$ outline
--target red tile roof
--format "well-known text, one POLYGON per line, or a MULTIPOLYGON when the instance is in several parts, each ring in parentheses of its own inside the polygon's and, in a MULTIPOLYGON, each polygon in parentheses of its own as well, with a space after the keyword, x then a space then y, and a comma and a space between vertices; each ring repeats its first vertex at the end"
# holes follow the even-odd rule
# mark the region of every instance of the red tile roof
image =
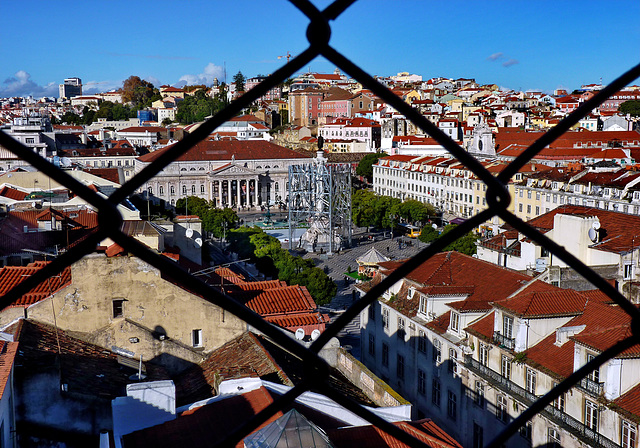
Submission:
MULTIPOLYGON (((312 159, 308 156, 269 142, 260 140, 232 141, 211 141, 208 140, 200 142, 184 154, 176 159, 178 161, 221 161, 231 160, 233 156, 236 161, 242 160, 271 159, 305 159, 309 160, 312 159)), ((137 158, 142 162, 153 162, 172 146, 168 146, 137 158)))
POLYGON ((215 396, 220 380, 234 379, 248 377, 258 377, 271 381, 291 386, 293 383, 254 334, 250 332, 245 333, 211 352, 203 362, 188 369, 175 379, 177 401, 180 406, 215 396))
POLYGON ((8 383, 9 377, 13 368, 15 358, 19 344, 15 342, 0 341, 0 398, 2 398, 8 383))
MULTIPOLYGON (((448 288, 441 287, 453 287, 460 293, 470 293, 466 300, 473 303, 464 304, 464 309, 478 311, 492 309, 489 303, 506 298, 523 286, 531 277, 503 267, 455 252, 446 252, 436 254, 411 273, 405 278, 419 287, 435 293, 444 293, 448 288)), ((389 305, 413 318, 417 313, 418 299, 408 300, 405 295, 399 293, 396 300, 389 305)), ((383 274, 387 274, 400 265, 402 260, 379 263, 383 274)))
MULTIPOLYGON (((123 437, 123 446, 127 448, 136 447, 171 448, 180 446, 192 448, 208 447, 215 445, 236 429, 273 402, 273 398, 264 387, 243 394, 231 397, 188 411, 183 412, 177 419, 159 425, 134 432, 123 437)), ((279 411, 256 429, 260 429, 282 416, 283 412, 279 411)), ((245 445, 241 440, 235 447, 241 448, 245 445)))
MULTIPOLYGON (((67 286, 71 283, 71 270, 68 266, 58 276, 54 276, 41 283, 20 298, 8 306, 29 306, 42 300, 54 293, 67 286)), ((25 267, 19 266, 7 266, 0 268, 0 295, 3 295, 11 289, 44 267, 48 263, 44 262, 36 262, 30 264, 25 267)))
MULTIPOLYGON (((348 427, 330 430, 327 434, 333 444, 337 448, 350 448, 354 447, 363 448, 408 448, 411 446, 401 442, 375 426, 371 425, 364 426, 348 427)), ((423 420, 408 422, 398 422, 392 423, 432 448, 462 448, 461 444, 447 434, 430 419, 423 419, 423 420)))
POLYGON ((28 193, 25 192, 12 187, 7 186, 3 186, 1 190, 0 191, 0 196, 20 201, 24 200, 28 193))

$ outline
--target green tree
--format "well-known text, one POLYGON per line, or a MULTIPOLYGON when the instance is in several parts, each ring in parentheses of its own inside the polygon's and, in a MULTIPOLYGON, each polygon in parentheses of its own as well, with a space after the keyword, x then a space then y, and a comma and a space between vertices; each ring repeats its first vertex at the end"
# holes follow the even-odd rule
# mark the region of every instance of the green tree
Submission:
POLYGON ((631 100, 623 102, 617 110, 623 114, 629 114, 633 116, 640 116, 640 100, 631 100))
POLYGON ((243 74, 242 74, 240 70, 235 76, 234 74, 233 80, 235 84, 236 92, 244 92, 245 90, 245 78, 243 74))
POLYGON ((134 109, 136 110, 151 106, 151 103, 161 98, 159 91, 149 82, 141 79, 137 76, 131 76, 124 81, 122 91, 122 98, 124 103, 131 103, 134 109))
POLYGON ((437 239, 439 235, 439 232, 430 225, 425 225, 421 231, 421 233, 418 238, 421 241, 425 243, 430 243, 437 239))
POLYGON ((66 123, 68 125, 78 125, 82 124, 83 120, 82 119, 78 114, 71 112, 66 112, 60 119, 62 123, 66 123))
POLYGON ((195 196, 189 196, 185 198, 180 198, 176 201, 175 210, 180 214, 184 213, 185 215, 194 214, 198 216, 202 219, 206 211, 211 207, 210 203, 206 200, 202 198, 195 196))
POLYGON ((222 209, 210 208, 204 212, 204 216, 201 217, 203 224, 203 230, 210 232, 216 237, 220 238, 224 236, 226 232, 235 227, 239 219, 235 211, 229 208, 222 209))
MULTIPOLYGON (((472 232, 469 232, 444 248, 444 251, 455 251, 471 256, 476 254, 477 249, 476 242, 479 237, 472 232)), ((440 236, 441 237, 457 227, 455 224, 450 224, 445 226, 440 236)))
POLYGON ((386 153, 371 153, 373 154, 368 154, 362 158, 358 165, 356 169, 356 174, 360 176, 364 177, 370 182, 372 182, 373 174, 373 165, 377 163, 380 158, 388 156, 386 153))
POLYGON ((403 202, 399 207, 398 212, 401 218, 405 219, 408 222, 418 225, 426 223, 429 219, 429 217, 435 215, 435 208, 430 204, 426 204, 416 200, 410 199, 403 202))
POLYGON ((199 90, 192 96, 187 97, 182 101, 178 103, 176 115, 176 120, 182 124, 190 124, 198 121, 202 121, 208 116, 213 115, 223 108, 225 104, 219 97, 212 98, 203 91, 199 90))
POLYGON ((352 218, 355 225, 359 227, 369 227, 377 225, 377 217, 375 213, 375 203, 378 197, 372 192, 368 190, 356 190, 352 196, 352 218))

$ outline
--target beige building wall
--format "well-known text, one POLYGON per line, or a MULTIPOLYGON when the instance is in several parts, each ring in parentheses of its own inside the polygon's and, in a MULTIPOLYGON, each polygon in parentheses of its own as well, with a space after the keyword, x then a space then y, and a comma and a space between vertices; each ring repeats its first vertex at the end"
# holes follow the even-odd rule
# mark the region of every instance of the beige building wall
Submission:
MULTIPOLYGON (((72 277, 71 285, 54 294, 52 298, 40 302, 27 309, 27 317, 57 326, 65 330, 84 333, 85 337, 109 349, 113 346, 132 352, 137 359, 141 354, 147 361, 163 354, 163 345, 157 341, 172 341, 171 350, 179 354, 179 347, 187 351, 208 352, 220 346, 244 332, 247 327, 246 323, 220 308, 163 279, 159 270, 138 258, 126 256, 109 258, 100 254, 92 254, 71 265, 72 277), (128 339, 136 337, 140 340, 134 343, 128 339), (141 334, 153 334, 153 340, 141 334), (116 304, 122 300, 121 312, 116 304), (194 330, 197 335, 194 341, 194 330)), ((186 354, 182 358, 190 358, 193 354, 186 354)))

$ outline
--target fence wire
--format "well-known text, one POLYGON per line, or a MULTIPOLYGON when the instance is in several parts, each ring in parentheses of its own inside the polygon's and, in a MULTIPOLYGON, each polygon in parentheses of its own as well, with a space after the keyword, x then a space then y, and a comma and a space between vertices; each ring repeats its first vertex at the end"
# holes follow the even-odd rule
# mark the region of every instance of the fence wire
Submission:
POLYGON ((375 301, 389 288, 449 244, 493 217, 498 216, 520 232, 547 249, 605 293, 632 317, 632 335, 602 353, 575 372, 519 415, 487 447, 500 447, 529 420, 596 368, 636 343, 640 342, 640 312, 610 284, 562 247, 534 229, 506 209, 511 201, 507 186, 510 178, 537 154, 610 96, 640 76, 640 64, 631 68, 543 135, 494 178, 477 160, 418 112, 329 44, 331 33, 330 21, 336 20, 356 0, 336 0, 321 12, 308 0, 290 0, 309 20, 306 36, 310 46, 255 87, 244 94, 164 153, 105 199, 5 133, 0 131, 0 144, 85 200, 98 210, 98 228, 84 240, 0 297, 0 308, 3 308, 47 279, 93 251, 100 241, 108 237, 128 251, 157 268, 166 276, 240 318, 301 359, 304 366, 305 376, 301 382, 215 446, 233 446, 306 391, 322 393, 400 441, 414 447, 428 447, 424 443, 334 390, 330 385, 328 364, 317 353, 363 310, 375 301), (256 313, 209 286, 172 262, 120 231, 122 219, 116 207, 178 157, 184 154, 223 123, 235 116, 274 87, 282 83, 318 56, 323 56, 406 117, 445 148, 487 185, 486 201, 489 207, 467 220, 406 262, 349 308, 336 320, 307 348, 286 336, 256 313))

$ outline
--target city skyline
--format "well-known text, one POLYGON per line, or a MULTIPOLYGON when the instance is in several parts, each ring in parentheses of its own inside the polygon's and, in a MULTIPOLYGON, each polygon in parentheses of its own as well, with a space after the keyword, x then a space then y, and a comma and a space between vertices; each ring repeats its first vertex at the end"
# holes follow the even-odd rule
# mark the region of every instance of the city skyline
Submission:
MULTIPOLYGON (((294 56, 309 46, 305 36, 308 19, 287 1, 269 3, 269 10, 255 0, 226 3, 195 1, 185 6, 162 1, 150 5, 118 1, 81 3, 66 1, 51 3, 12 3, 5 8, 5 25, 1 31, 3 68, 0 72, 0 96, 58 96, 58 85, 67 77, 81 77, 86 94, 118 89, 127 77, 136 75, 155 84, 211 84, 215 78, 229 82, 239 70, 247 77, 271 73, 285 63, 287 52, 294 56)), ((640 34, 636 22, 640 9, 639 2, 619 1, 604 9, 595 1, 573 2, 500 3, 492 2, 430 2, 408 1, 392 3, 375 0, 360 0, 348 8, 332 25, 331 45, 373 75, 388 76, 404 71, 421 75, 426 79, 437 76, 474 78, 481 84, 495 83, 507 89, 552 91, 558 88, 576 89, 583 84, 607 84, 637 62, 640 34)), ((331 72, 337 67, 323 58, 317 58, 304 69, 319 72, 331 72)), ((317 7, 324 8, 329 1, 317 1, 317 7)))

